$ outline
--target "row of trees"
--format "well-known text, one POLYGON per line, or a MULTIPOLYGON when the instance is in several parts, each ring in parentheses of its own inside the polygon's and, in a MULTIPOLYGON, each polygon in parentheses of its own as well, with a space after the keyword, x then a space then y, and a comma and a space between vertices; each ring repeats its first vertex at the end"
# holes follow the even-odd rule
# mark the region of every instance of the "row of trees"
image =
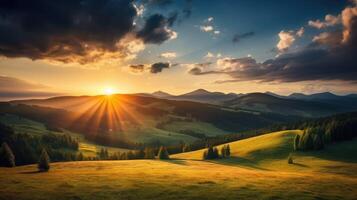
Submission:
MULTIPOLYGON (((5 141, 4 143, 2 143, 0 150, 0 166, 9 167, 14 167, 16 166, 15 161, 15 156, 12 151, 11 149, 5 141)), ((44 149, 42 149, 41 154, 38 161, 38 167, 39 171, 48 171, 50 168, 50 160, 46 150, 44 149)))
POLYGON ((230 147, 228 143, 227 145, 223 145, 220 150, 220 154, 217 147, 209 146, 203 153, 203 159, 206 160, 217 159, 222 158, 226 158, 230 157, 230 147))
POLYGON ((331 143, 345 140, 349 140, 353 138, 357 135, 357 118, 333 118, 330 120, 326 120, 321 123, 317 123, 305 129, 302 135, 297 135, 294 141, 294 150, 318 150, 323 149, 325 145, 331 143))

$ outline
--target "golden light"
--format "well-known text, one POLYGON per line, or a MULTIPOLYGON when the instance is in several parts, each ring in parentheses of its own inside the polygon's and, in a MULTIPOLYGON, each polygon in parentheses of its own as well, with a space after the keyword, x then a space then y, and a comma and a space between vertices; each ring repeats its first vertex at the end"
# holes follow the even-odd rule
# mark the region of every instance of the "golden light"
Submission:
POLYGON ((115 91, 113 90, 115 89, 110 88, 105 88, 104 90, 104 94, 108 96, 112 95, 112 93, 113 95, 115 91))

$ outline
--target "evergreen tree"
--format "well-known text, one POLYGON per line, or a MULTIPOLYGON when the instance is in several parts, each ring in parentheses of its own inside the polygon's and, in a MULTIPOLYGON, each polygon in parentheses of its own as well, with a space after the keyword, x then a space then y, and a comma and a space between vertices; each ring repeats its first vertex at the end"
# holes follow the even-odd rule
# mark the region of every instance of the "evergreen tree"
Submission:
POLYGON ((223 145, 222 149, 221 147, 221 157, 224 158, 226 157, 226 145, 223 145))
POLYGON ((166 148, 167 147, 161 146, 159 151, 158 154, 158 158, 161 159, 169 159, 169 154, 166 148))
POLYGON ((48 171, 50 168, 50 159, 48 155, 46 150, 44 149, 42 149, 42 150, 39 161, 38 166, 39 171, 48 171))
POLYGON ((83 161, 84 159, 83 153, 81 151, 78 155, 76 160, 79 161, 83 161))
POLYGON ((146 147, 144 151, 145 153, 145 159, 154 159, 155 158, 155 154, 153 149, 146 147))
POLYGON ((294 142, 294 150, 298 150, 299 149, 300 135, 297 134, 295 137, 294 142))
POLYGON ((225 151, 226 149, 225 155, 226 157, 230 157, 230 153, 231 155, 230 150, 230 145, 228 144, 227 143, 226 147, 225 151))
POLYGON ((293 163, 293 158, 291 154, 289 154, 288 159, 288 164, 293 164, 294 162, 293 163))
POLYGON ((219 152, 217 147, 214 147, 213 150, 213 159, 215 159, 219 158, 219 152))
POLYGON ((15 165, 15 157, 10 147, 4 142, 0 150, 0 165, 6 167, 14 167, 15 165))

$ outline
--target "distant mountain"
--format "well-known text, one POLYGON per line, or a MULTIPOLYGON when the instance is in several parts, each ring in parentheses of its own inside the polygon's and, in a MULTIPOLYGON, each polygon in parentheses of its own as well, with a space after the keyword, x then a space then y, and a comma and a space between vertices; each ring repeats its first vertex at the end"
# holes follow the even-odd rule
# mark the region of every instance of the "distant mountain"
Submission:
POLYGON ((292 94, 287 97, 289 98, 302 99, 306 100, 310 100, 325 99, 337 99, 344 96, 339 96, 329 92, 325 92, 321 93, 318 93, 307 95, 300 93, 292 93, 292 94))
MULTIPOLYGON (((224 102, 224 105, 234 108, 247 109, 256 111, 276 113, 286 115, 293 115, 307 117, 313 117, 326 116, 332 114, 348 111, 353 107, 342 105, 334 104, 336 103, 317 101, 308 101, 304 99, 298 99, 295 97, 300 97, 302 94, 296 94, 292 96, 296 99, 290 98, 282 98, 274 96, 265 93, 251 93, 234 99, 224 102)), ((332 96, 328 94, 319 94, 314 97, 327 98, 332 98, 332 96)))
POLYGON ((230 100, 235 98, 239 96, 239 94, 231 93, 226 94, 221 92, 212 92, 202 89, 198 89, 191 92, 176 96, 172 96, 168 98, 170 99, 177 100, 182 100, 199 102, 215 104, 220 104, 221 102, 230 100))
POLYGON ((161 98, 169 98, 174 96, 170 94, 162 91, 157 91, 150 94, 154 97, 161 98))

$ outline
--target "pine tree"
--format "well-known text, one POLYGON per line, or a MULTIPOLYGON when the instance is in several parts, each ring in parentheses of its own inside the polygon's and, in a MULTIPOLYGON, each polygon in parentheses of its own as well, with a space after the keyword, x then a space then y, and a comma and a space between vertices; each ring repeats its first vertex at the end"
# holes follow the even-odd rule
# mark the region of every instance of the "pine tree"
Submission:
POLYGON ((225 155, 226 157, 230 157, 230 146, 231 145, 227 144, 225 150, 226 150, 225 155))
POLYGON ((297 134, 295 137, 294 142, 294 149, 295 151, 299 150, 300 135, 297 134))
POLYGON ((214 146, 213 151, 213 159, 215 159, 219 158, 219 152, 216 146, 215 148, 214 146))
POLYGON ((14 167, 15 165, 15 157, 10 147, 4 142, 0 150, 0 164, 1 166, 10 167, 14 167))
POLYGON ((84 159, 83 153, 81 151, 78 155, 76 160, 79 161, 83 161, 84 159))
POLYGON ((293 163, 293 158, 291 154, 289 154, 288 160, 288 164, 293 164, 294 162, 293 163))
POLYGON ((50 159, 48 155, 46 150, 44 149, 42 149, 42 150, 39 161, 38 166, 39 171, 48 171, 50 168, 50 159))
POLYGON ((223 145, 222 149, 221 147, 221 157, 224 158, 226 157, 226 145, 223 145))
POLYGON ((166 148, 167 147, 161 146, 159 151, 158 154, 158 158, 161 159, 169 159, 169 154, 166 148))
POLYGON ((155 154, 153 150, 153 149, 147 147, 147 149, 146 147, 144 151, 145 153, 145 159, 154 159, 155 158, 155 154))

